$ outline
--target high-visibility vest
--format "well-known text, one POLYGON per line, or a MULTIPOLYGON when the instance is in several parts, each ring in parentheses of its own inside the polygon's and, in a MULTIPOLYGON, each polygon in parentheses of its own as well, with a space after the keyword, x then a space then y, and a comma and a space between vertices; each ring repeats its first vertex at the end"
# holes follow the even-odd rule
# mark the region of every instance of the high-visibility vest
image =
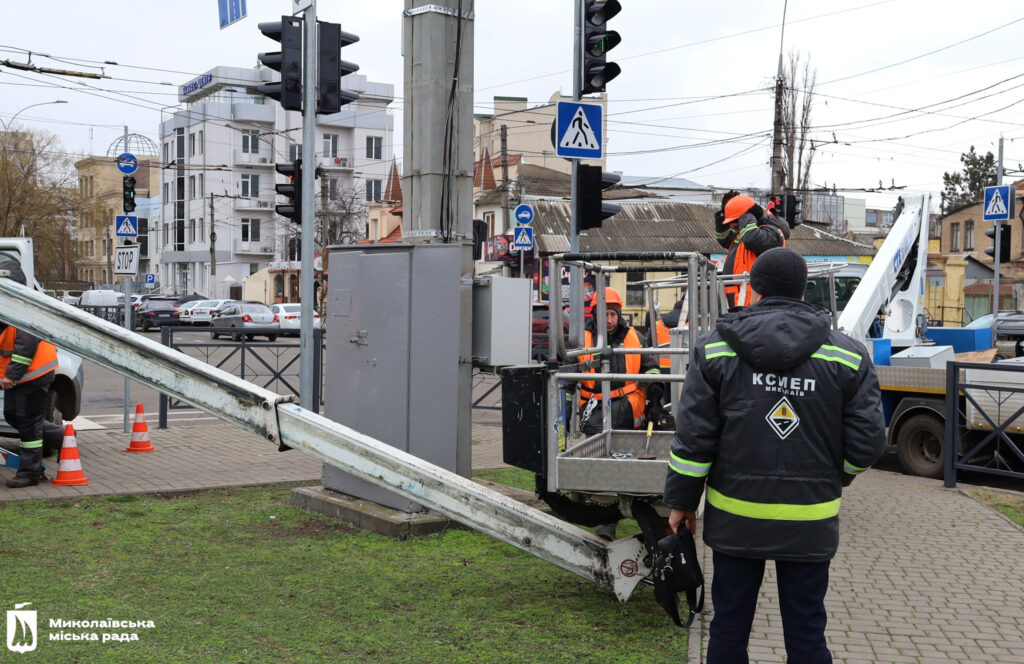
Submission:
MULTIPOLYGON (((638 428, 641 424, 646 404, 646 392, 634 381, 625 381, 623 386, 610 391, 609 398, 614 399, 625 396, 630 402, 634 419, 634 428, 638 428)), ((580 381, 581 409, 591 397, 601 398, 601 392, 595 381, 580 381)), ((641 374, 641 354, 625 354, 625 373, 632 374, 641 374)), ((623 347, 641 349, 642 345, 636 330, 630 327, 623 341, 623 347)), ((585 346, 589 348, 593 342, 591 333, 588 329, 585 333, 585 346)), ((580 362, 586 362, 592 359, 592 354, 579 357, 580 362)), ((595 373, 596 369, 589 369, 587 373, 595 373)))
MULTIPOLYGON (((736 245, 736 252, 733 264, 733 275, 739 275, 748 274, 757 258, 757 255, 750 251, 742 241, 737 240, 736 245)), ((748 283, 745 288, 741 288, 740 284, 727 285, 723 288, 727 295, 732 295, 734 302, 733 306, 746 306, 750 305, 751 290, 748 283)), ((780 246, 786 247, 786 240, 784 234, 779 230, 780 235, 783 235, 783 244, 780 246)))
POLYGON ((7 368, 12 361, 28 365, 25 374, 18 382, 22 383, 39 378, 47 373, 55 370, 57 366, 57 350, 50 342, 40 341, 33 358, 19 356, 14 353, 14 348, 17 331, 14 327, 8 326, 0 336, 0 376, 5 375, 7 368))
MULTIPOLYGON (((659 317, 656 324, 656 335, 659 346, 670 343, 670 334, 667 327, 659 317)), ((659 365, 662 370, 664 370, 663 373, 671 369, 671 355, 661 355, 659 358, 659 365)))

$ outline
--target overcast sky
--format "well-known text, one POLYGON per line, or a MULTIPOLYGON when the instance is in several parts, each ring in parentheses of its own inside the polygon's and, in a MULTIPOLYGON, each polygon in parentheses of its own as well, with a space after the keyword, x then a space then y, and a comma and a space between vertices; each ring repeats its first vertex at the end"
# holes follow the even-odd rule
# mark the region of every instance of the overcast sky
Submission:
MULTIPOLYGON (((891 206, 897 193, 865 194, 858 189, 898 186, 904 194, 940 193, 942 172, 960 169, 959 155, 971 147, 996 153, 999 134, 1006 136, 1005 167, 1018 170, 1024 159, 1024 5, 1015 0, 818 0, 788 0, 783 51, 797 50, 816 68, 818 85, 812 119, 816 155, 811 175, 814 185, 835 187, 880 207, 891 206)), ((606 146, 610 169, 637 176, 684 177, 709 186, 768 187, 773 92, 782 32, 784 0, 620 0, 624 10, 609 25, 623 40, 608 56, 622 66, 622 74, 608 85, 609 111, 606 146)), ((26 61, 52 68, 99 72, 101 64, 110 79, 95 80, 20 72, 0 65, 0 118, 5 122, 27 105, 61 99, 70 103, 32 108, 18 115, 17 123, 57 133, 68 152, 101 154, 128 127, 157 140, 161 108, 177 104, 177 87, 215 66, 254 66, 257 52, 274 50, 275 43, 261 35, 256 24, 291 12, 292 0, 248 0, 248 18, 220 31, 216 0, 40 0, 32 5, 34 20, 27 20, 24 1, 1 0, 8 18, 0 24, 0 60, 26 61)), ((546 102, 558 89, 571 95, 572 0, 463 0, 475 13, 475 113, 489 113, 494 95, 527 97, 533 105, 546 102)), ((318 0, 318 16, 362 37, 359 43, 344 50, 343 58, 357 63, 370 80, 395 84, 396 127, 400 130, 402 101, 401 0, 318 0)), ((401 160, 401 135, 396 135, 396 156, 401 160)))

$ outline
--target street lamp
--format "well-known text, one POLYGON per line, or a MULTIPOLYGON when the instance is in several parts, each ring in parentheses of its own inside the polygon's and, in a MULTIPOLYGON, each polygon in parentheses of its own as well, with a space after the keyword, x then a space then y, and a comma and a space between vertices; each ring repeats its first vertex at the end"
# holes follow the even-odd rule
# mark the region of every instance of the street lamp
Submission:
POLYGON ((69 103, 65 100, 54 100, 56 101, 51 101, 34 104, 25 107, 16 112, 6 124, 0 119, 0 125, 3 125, 4 131, 7 132, 9 127, 12 126, 16 117, 26 110, 38 106, 54 104, 62 104, 69 103))

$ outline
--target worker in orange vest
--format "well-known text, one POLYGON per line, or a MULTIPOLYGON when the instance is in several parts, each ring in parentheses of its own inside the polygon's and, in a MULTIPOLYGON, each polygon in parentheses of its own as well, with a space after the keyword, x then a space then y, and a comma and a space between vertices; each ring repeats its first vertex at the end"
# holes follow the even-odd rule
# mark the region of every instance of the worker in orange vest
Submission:
MULTIPOLYGON (((6 483, 8 487, 19 488, 35 485, 46 479, 42 467, 44 437, 46 433, 45 414, 48 393, 57 365, 57 352, 54 346, 14 327, 0 323, 0 386, 4 391, 4 418, 18 433, 20 442, 19 466, 15 476, 6 483)), ((25 285, 26 279, 18 261, 8 260, 0 263, 0 275, 25 285)))
MULTIPOLYGON (((724 195, 722 209, 715 214, 716 241, 728 250, 722 271, 722 275, 737 275, 748 274, 757 256, 771 248, 785 246, 790 233, 789 225, 783 217, 768 214, 750 197, 732 191, 724 195)), ((735 284, 724 287, 729 308, 750 305, 750 288, 735 284)))

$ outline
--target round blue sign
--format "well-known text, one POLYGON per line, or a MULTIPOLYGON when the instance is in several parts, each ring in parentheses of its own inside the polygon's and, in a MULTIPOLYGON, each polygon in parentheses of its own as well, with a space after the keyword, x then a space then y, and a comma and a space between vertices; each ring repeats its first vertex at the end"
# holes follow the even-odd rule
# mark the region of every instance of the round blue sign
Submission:
POLYGON ((534 211, 531 205, 523 203, 517 206, 514 212, 515 218, 519 225, 528 225, 534 220, 534 211))
POLYGON ((126 175, 129 175, 135 172, 138 168, 138 160, 132 153, 123 153, 115 159, 115 163, 119 171, 126 175))

